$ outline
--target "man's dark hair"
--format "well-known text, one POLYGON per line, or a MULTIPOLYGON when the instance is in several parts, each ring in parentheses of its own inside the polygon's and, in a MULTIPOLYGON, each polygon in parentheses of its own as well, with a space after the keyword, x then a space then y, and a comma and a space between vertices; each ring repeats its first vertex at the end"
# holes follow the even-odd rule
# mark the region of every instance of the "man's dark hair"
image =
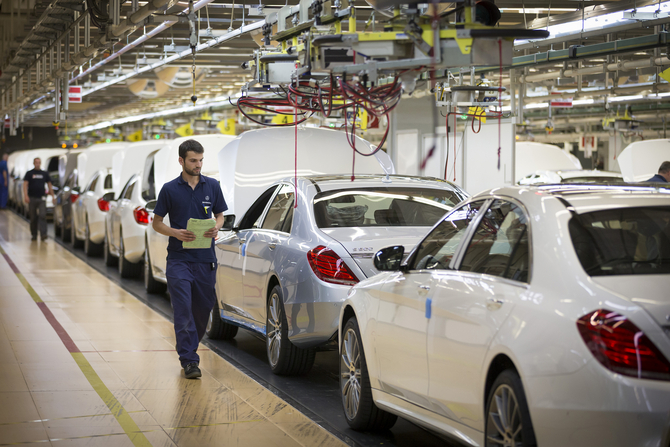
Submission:
POLYGON ((670 172, 670 161, 664 161, 660 166, 658 172, 659 174, 664 173, 670 172))
POLYGON ((187 152, 191 151, 197 153, 195 154, 200 154, 204 153, 204 149, 202 145, 196 140, 191 139, 187 140, 180 144, 179 149, 179 157, 185 160, 187 152))

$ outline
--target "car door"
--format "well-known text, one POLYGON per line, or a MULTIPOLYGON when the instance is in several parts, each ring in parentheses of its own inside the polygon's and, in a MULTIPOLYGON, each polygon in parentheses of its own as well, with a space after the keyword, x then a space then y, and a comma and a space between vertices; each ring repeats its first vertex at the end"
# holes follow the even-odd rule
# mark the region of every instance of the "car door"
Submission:
POLYGON ((110 244, 113 248, 114 253, 118 253, 120 246, 121 224, 121 218, 124 206, 128 206, 135 184, 135 177, 131 177, 127 182, 123 189, 114 206, 110 208, 111 230, 111 237, 110 244))
POLYGON ((215 245, 218 266, 217 271, 217 298, 221 310, 246 319, 251 319, 244 310, 244 299, 242 278, 245 261, 246 242, 253 229, 259 225, 261 217, 277 189, 277 185, 273 185, 263 193, 259 197, 240 220, 239 225, 234 231, 217 240, 215 245))
POLYGON ((447 269, 456 255, 470 223, 475 218, 484 201, 478 201, 459 207, 447 215, 429 234, 419 245, 410 257, 406 270, 399 272, 384 285, 381 293, 377 315, 377 328, 374 336, 382 389, 387 392, 426 408, 430 408, 430 402, 428 398, 429 386, 429 377, 427 353, 427 333, 430 316, 430 304, 433 294, 433 273, 438 269, 447 269))
POLYGON ((244 311, 255 321, 264 325, 266 318, 266 301, 268 276, 283 245, 289 236, 293 213, 294 186, 283 183, 278 189, 256 228, 251 229, 247 235, 243 251, 242 277, 244 300, 244 311))
POLYGON ((433 272, 433 291, 431 315, 428 324, 428 336, 429 392, 433 405, 433 409, 444 416, 479 430, 484 430, 483 411, 484 400, 482 386, 486 372, 485 357, 493 338, 512 310, 514 298, 527 291, 530 269, 529 222, 527 215, 520 205, 507 200, 495 199, 491 203, 475 224, 476 229, 456 262, 458 269, 439 269, 433 272))
POLYGON ((96 173, 86 186, 79 198, 75 213, 77 228, 83 231, 85 229, 87 209, 92 206, 96 206, 93 202, 95 201, 95 190, 100 177, 100 173, 96 173))

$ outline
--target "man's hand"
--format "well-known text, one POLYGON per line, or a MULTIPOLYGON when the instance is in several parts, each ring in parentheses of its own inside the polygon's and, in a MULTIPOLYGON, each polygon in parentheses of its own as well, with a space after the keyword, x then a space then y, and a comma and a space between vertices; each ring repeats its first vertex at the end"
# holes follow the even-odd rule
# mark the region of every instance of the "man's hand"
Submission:
POLYGON ((30 204, 30 200, 28 196, 24 196, 24 202, 28 204, 29 202, 30 204))
POLYGON ((214 227, 204 232, 203 236, 207 238, 215 238, 217 235, 219 230, 220 229, 215 226, 214 227))
POLYGON ((197 238, 196 237, 194 233, 188 230, 184 229, 178 230, 180 229, 174 229, 174 233, 173 236, 179 240, 183 242, 189 242, 193 241, 197 238))

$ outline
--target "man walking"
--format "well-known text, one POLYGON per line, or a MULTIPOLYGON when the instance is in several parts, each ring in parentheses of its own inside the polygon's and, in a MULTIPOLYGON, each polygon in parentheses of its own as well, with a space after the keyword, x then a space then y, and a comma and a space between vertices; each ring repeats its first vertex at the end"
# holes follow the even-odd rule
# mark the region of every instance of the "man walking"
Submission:
POLYGON ((2 156, 2 160, 0 160, 0 209, 4 209, 7 205, 8 195, 9 179, 8 168, 7 164, 8 154, 4 153, 2 156))
POLYGON ((216 180, 201 175, 204 150, 201 144, 194 140, 186 140, 179 147, 179 162, 182 167, 182 173, 175 179, 165 184, 160 191, 154 211, 153 227, 157 232, 169 237, 166 271, 167 282, 174 314, 174 324, 177 353, 186 378, 191 379, 201 377, 197 349, 200 341, 204 335, 210 312, 215 302, 216 260, 214 248, 214 239, 224 222, 223 213, 227 208, 220 186, 216 180), (186 228, 189 218, 202 219, 211 219, 213 216, 216 220, 214 227, 204 233, 204 237, 212 239, 210 247, 202 249, 185 249, 181 243, 196 240, 195 234, 186 228), (169 215, 170 227, 164 223, 165 215, 169 215))
POLYGON ((660 166, 657 174, 651 178, 646 182, 656 182, 665 183, 670 182, 670 161, 664 161, 660 166))
POLYGON ((41 158, 35 158, 33 163, 35 168, 27 172, 24 178, 23 191, 24 200, 29 206, 30 229, 33 242, 37 239, 38 223, 41 238, 44 242, 47 238, 46 203, 45 197, 46 191, 45 187, 48 185, 48 192, 52 197, 55 200, 50 177, 48 172, 41 170, 41 158))

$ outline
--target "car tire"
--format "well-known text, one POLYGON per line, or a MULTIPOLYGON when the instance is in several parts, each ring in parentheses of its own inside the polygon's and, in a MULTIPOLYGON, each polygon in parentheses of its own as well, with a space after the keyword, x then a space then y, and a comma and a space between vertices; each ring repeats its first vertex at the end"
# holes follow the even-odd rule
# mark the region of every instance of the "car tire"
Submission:
POLYGON ((380 409, 374 404, 371 386, 359 328, 356 317, 350 317, 343 329, 340 356, 340 391, 344 414, 348 424, 354 430, 388 430, 397 422, 397 416, 380 409))
POLYGON ((106 232, 105 234, 103 244, 103 257, 105 265, 109 267, 113 267, 117 265, 118 259, 110 252, 108 238, 106 232))
POLYGON ((88 216, 86 222, 84 244, 84 251, 87 256, 99 256, 102 251, 102 244, 95 243, 91 241, 90 236, 90 229, 88 221, 88 216))
POLYGON ((125 257, 125 251, 122 233, 120 231, 119 236, 119 246, 118 269, 121 278, 134 278, 139 276, 142 271, 142 266, 141 262, 135 263, 128 261, 125 257))
POLYGON ((485 443, 486 447, 505 445, 516 445, 526 447, 535 447, 537 444, 527 403, 521 380, 517 372, 511 368, 502 372, 495 380, 487 397, 485 431, 486 439, 485 443), (505 410, 500 413, 499 408, 503 408, 505 410))
POLYGON ((314 363, 315 357, 315 349, 302 349, 297 347, 291 343, 288 337, 288 325, 284 309, 281 289, 279 285, 275 285, 272 290, 268 298, 266 312, 266 350, 271 369, 274 374, 281 375, 302 375, 308 373, 311 369, 314 363))
POLYGON ((77 238, 75 225, 74 224, 74 220, 71 225, 71 231, 70 240, 72 241, 73 247, 73 248, 77 249, 79 248, 83 248, 84 243, 85 242, 77 238))
POLYGON ((238 327, 224 321, 220 316, 220 309, 216 301, 212 310, 211 310, 206 330, 206 334, 210 339, 221 340, 230 340, 234 338, 238 331, 238 327))
POLYGON ((148 243, 145 243, 144 268, 144 280, 145 288, 148 293, 157 294, 164 293, 166 290, 166 284, 163 283, 156 280, 153 275, 152 266, 150 256, 148 243))

